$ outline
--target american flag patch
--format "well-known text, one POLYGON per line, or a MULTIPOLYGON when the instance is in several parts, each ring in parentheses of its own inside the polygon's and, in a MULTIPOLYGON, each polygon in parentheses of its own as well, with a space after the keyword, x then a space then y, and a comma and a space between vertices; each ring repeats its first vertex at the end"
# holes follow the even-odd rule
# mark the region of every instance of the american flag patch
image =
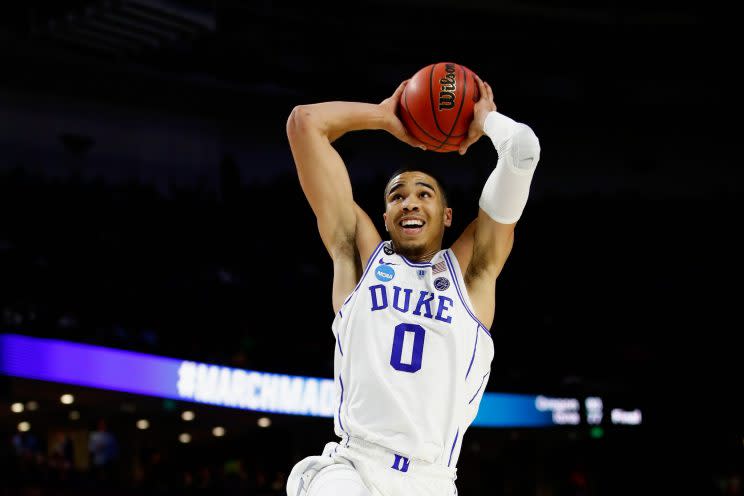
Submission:
POLYGON ((446 270, 446 261, 441 261, 440 263, 434 264, 432 268, 433 274, 436 274, 442 272, 446 270))

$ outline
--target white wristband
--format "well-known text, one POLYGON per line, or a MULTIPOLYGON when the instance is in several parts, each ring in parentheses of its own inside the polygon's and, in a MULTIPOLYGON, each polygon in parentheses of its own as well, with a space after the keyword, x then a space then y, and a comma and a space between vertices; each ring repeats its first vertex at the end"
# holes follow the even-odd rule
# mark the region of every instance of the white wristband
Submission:
POLYGON ((515 223, 520 218, 527 201, 531 180, 540 155, 539 141, 530 127, 494 111, 487 116, 484 122, 484 131, 492 141, 497 150, 499 157, 496 167, 489 177, 480 197, 479 206, 495 221, 506 224, 515 223))

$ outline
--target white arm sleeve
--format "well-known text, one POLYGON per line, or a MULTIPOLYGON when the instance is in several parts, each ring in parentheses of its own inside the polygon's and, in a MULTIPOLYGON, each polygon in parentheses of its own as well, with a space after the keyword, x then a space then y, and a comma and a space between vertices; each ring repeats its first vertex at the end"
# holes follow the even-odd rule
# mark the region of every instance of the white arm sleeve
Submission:
POLYGON ((538 139, 530 127, 495 111, 489 113, 484 122, 484 132, 491 140, 497 150, 499 158, 496 167, 489 177, 483 189, 478 205, 495 221, 505 224, 515 223, 520 218, 526 204, 533 175, 540 156, 540 147, 538 139))

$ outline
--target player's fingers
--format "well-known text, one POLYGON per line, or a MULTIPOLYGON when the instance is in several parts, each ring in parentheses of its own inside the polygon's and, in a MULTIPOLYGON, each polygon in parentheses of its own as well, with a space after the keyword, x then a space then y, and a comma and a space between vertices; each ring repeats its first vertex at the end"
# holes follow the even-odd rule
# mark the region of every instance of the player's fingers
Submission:
POLYGON ((399 85, 391 96, 385 99, 380 103, 384 104, 388 104, 391 102, 397 102, 400 98, 400 96, 402 93, 408 80, 406 80, 399 84, 399 85))
POLYGON ((490 84, 486 83, 486 95, 488 99, 489 102, 493 103, 493 89, 492 89, 490 84))
POLYGON ((487 95, 490 100, 493 100, 493 91, 490 85, 489 84, 484 82, 484 85, 487 91, 487 95))
POLYGON ((394 92, 394 96, 399 96, 403 91, 409 80, 403 80, 405 81, 401 82, 394 92))
POLYGON ((422 150, 426 150, 426 146, 418 140, 414 138, 409 135, 406 135, 407 138, 406 142, 412 146, 418 148, 422 150))
POLYGON ((479 90, 480 95, 480 99, 486 98, 488 97, 487 92, 486 86, 479 76, 475 75, 475 79, 477 83, 479 90))
POLYGON ((469 134, 463 141, 460 145, 460 146, 458 151, 460 155, 464 155, 467 151, 467 150, 475 141, 477 139, 469 134))
POLYGON ((407 130, 401 125, 396 127, 394 135, 402 141, 414 147, 426 150, 426 146, 407 132, 407 130))

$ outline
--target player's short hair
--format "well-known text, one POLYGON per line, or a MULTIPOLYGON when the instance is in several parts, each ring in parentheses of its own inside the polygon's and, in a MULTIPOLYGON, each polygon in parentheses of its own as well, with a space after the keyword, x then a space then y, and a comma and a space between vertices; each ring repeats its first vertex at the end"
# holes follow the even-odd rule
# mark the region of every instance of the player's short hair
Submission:
POLYGON ((403 173, 410 172, 420 172, 428 175, 434 179, 439 190, 444 207, 448 208, 448 194, 444 185, 435 172, 425 166, 415 165, 407 165, 395 170, 389 177, 385 185, 383 196, 385 207, 387 204, 387 196, 388 188, 392 180, 397 176, 403 173))

